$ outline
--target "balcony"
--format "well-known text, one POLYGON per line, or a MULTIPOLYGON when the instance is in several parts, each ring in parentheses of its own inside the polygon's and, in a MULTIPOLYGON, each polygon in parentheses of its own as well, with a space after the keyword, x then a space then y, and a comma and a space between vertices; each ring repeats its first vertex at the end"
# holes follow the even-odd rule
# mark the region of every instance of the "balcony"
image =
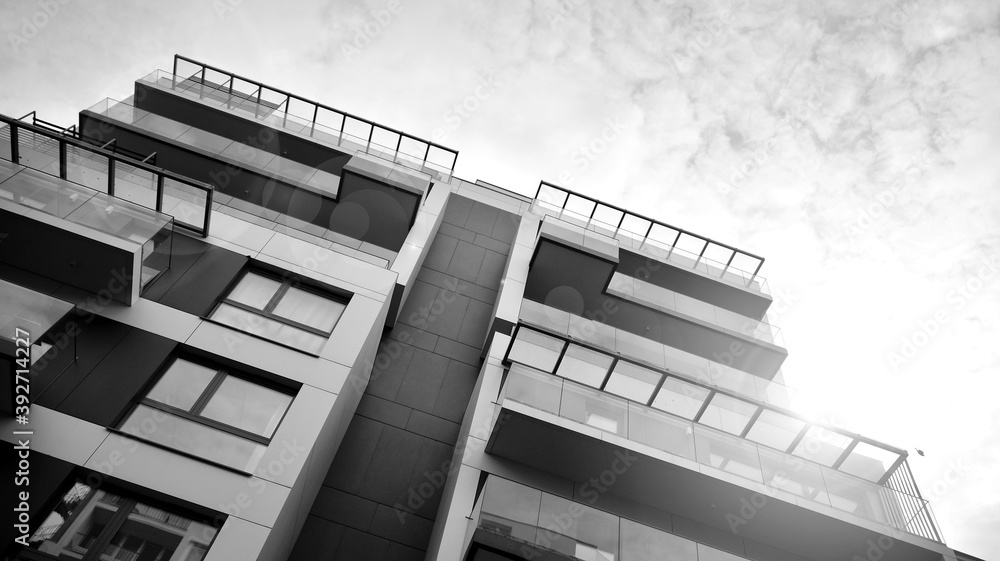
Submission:
POLYGON ((712 324, 722 329, 738 333, 775 346, 785 347, 780 329, 765 322, 751 318, 634 277, 615 272, 608 287, 608 293, 624 299, 628 299, 658 310, 670 313, 681 313, 712 324))
POLYGON ((777 382, 758 376, 732 366, 737 357, 723 354, 716 360, 711 360, 670 345, 649 339, 598 321, 572 314, 528 300, 523 300, 519 312, 519 321, 548 334, 564 339, 597 347, 614 356, 618 356, 656 368, 669 370, 699 381, 766 403, 782 407, 788 407, 797 393, 794 389, 777 382), (728 364, 723 364, 720 360, 727 360, 728 364))
MULTIPOLYGON (((0 146, 0 217, 10 233, 0 248, 0 261, 116 301, 129 305, 170 265, 174 220, 172 216, 155 212, 122 198, 114 197, 81 185, 5 161, 0 146)), ((63 161, 64 175, 72 177, 79 173, 81 180, 91 180, 100 172, 86 164, 75 166, 67 156, 63 161)), ((110 178, 122 173, 115 185, 123 195, 135 179, 126 166, 114 166, 110 178)), ((26 150, 22 163, 36 165, 45 151, 26 150)), ((32 133, 22 133, 17 143, 27 149, 34 142, 32 133)), ((66 156, 71 150, 63 143, 62 153, 66 156)), ((158 200, 164 201, 162 188, 158 200)))
MULTIPOLYGON (((169 92, 195 102, 274 129, 282 135, 283 146, 295 144, 293 152, 309 149, 294 140, 303 140, 348 154, 364 152, 430 175, 439 181, 450 181, 458 153, 448 148, 324 105, 176 54, 172 73, 160 70, 140 79, 136 85, 137 99, 144 99, 143 103, 158 103, 151 98, 158 92, 169 92)), ((161 110, 139 104, 144 108, 160 114, 166 114, 161 110)), ((242 127, 224 127, 236 131, 242 127)))
MULTIPOLYGON (((872 482, 878 471, 898 467, 884 449, 845 434, 808 423, 775 410, 732 407, 739 400, 717 393, 697 403, 706 388, 670 386, 663 379, 650 404, 622 397, 654 380, 624 379, 605 382, 602 390, 513 362, 498 400, 501 411, 487 451, 577 481, 587 481, 614 461, 615 452, 624 447, 640 454, 638 462, 615 485, 615 494, 725 530, 736 531, 728 514, 739 512, 743 502, 765 496, 769 506, 739 531, 748 539, 779 532, 790 535, 813 535, 817 526, 832 524, 856 535, 863 545, 866 532, 896 536, 893 530, 912 535, 908 541, 929 547, 942 541, 927 501, 899 490, 912 483, 907 466, 883 474, 884 485, 872 482), (727 398, 715 404, 720 395, 727 398)), ((937 559, 924 553, 903 559, 937 559)))
MULTIPOLYGON (((139 160, 116 153, 113 143, 97 146, 80 139, 67 131, 59 131, 0 115, 0 162, 6 161, 15 166, 6 165, 0 177, 12 175, 22 166, 86 187, 83 191, 74 187, 59 187, 70 199, 59 198, 42 200, 24 199, 27 203, 48 214, 54 215, 67 214, 68 204, 75 210, 80 197, 96 191, 116 198, 124 203, 171 216, 179 227, 201 236, 208 236, 213 190, 210 185, 183 177, 139 160)), ((38 196, 50 196, 37 192, 38 196)))
POLYGON ((584 229, 602 234, 617 241, 622 251, 620 266, 630 270, 655 270, 650 282, 670 287, 699 300, 711 302, 743 315, 761 319, 771 301, 767 280, 759 275, 764 258, 717 241, 591 198, 543 181, 539 186, 532 204, 532 211, 543 216, 549 216, 584 229), (670 267, 649 267, 650 262, 666 264, 670 267))
POLYGON ((480 495, 473 514, 475 528, 465 561, 493 558, 478 553, 484 548, 499 550, 523 559, 601 561, 651 561, 665 559, 680 561, 738 561, 744 558, 602 510, 505 479, 491 475, 480 495))

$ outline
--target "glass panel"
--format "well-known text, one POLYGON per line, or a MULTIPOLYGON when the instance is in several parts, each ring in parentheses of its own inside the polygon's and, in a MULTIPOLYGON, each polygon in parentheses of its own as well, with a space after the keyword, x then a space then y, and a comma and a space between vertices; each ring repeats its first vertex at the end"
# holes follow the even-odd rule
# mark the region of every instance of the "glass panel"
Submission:
POLYGON ((176 359, 148 394, 147 398, 185 410, 190 410, 217 373, 216 369, 210 368, 181 359, 176 359))
POLYGON ((509 536, 528 543, 534 543, 542 492, 499 477, 490 477, 484 490, 482 515, 479 523, 480 527, 501 535, 509 536))
POLYGON ((696 425, 694 427, 698 462, 763 484, 763 479, 756 445, 736 437, 696 425))
POLYGON ((280 282, 248 271, 230 293, 227 297, 230 300, 242 303, 259 310, 264 310, 282 283, 280 282))
POLYGON ((96 194, 93 190, 48 176, 33 170, 24 170, 0 184, 0 198, 5 199, 60 218, 64 218, 96 194))
POLYGON ((666 560, 693 561, 697 559, 695 542, 680 537, 660 530, 643 525, 623 517, 620 521, 621 535, 621 561, 661 561, 666 560))
POLYGON ((561 382, 541 372, 515 363, 510 368, 505 386, 506 390, 505 398, 513 400, 553 414, 558 415, 561 396, 561 382))
POLYGON ((747 435, 748 439, 785 452, 805 425, 805 422, 764 408, 747 435))
POLYGON ((837 461, 851 441, 851 439, 841 434, 829 430, 823 427, 813 425, 809 427, 806 434, 796 447, 793 453, 798 456, 829 467, 837 461))
POLYGON ((53 175, 59 175, 58 153, 59 155, 58 141, 45 135, 39 134, 20 128, 18 132, 19 164, 53 175))
POLYGON ((889 523, 883 504, 883 494, 888 495, 892 492, 872 483, 867 483, 845 474, 840 473, 834 470, 824 468, 822 472, 829 496, 829 500, 832 507, 881 523, 889 523))
POLYGON ((227 376, 199 415, 270 438, 292 399, 290 395, 232 376, 227 376))
POLYGON ((691 423, 666 414, 634 404, 629 404, 629 429, 628 436, 629 440, 643 444, 690 459, 695 461, 694 441, 691 423))
POLYGON ((736 435, 741 435, 749 420, 756 411, 759 406, 718 393, 713 397, 699 421, 703 424, 736 435))
POLYGON ((123 499, 116 495, 90 487, 78 482, 63 496, 60 502, 40 525, 29 540, 29 548, 57 557, 79 558, 88 552, 118 509, 123 499))
POLYGON ((564 386, 560 411, 561 416, 584 424, 588 424, 603 431, 614 433, 627 438, 627 402, 598 390, 593 390, 567 381, 564 386))
POLYGON ((279 302, 273 311, 274 314, 320 330, 328 333, 332 331, 334 326, 345 308, 344 304, 295 287, 290 287, 281 298, 279 302))
POLYGON ((829 502, 826 496, 824 483, 820 467, 797 457, 762 448, 758 448, 765 485, 805 498, 825 504, 829 506, 829 502))
POLYGON ((117 161, 115 167, 115 196, 147 208, 156 210, 156 184, 154 176, 151 172, 117 161))
POLYGON ((646 362, 658 367, 663 367, 665 364, 664 351, 664 345, 657 341, 619 329, 616 334, 616 348, 622 355, 646 362))
POLYGON ((296 348, 311 353, 317 353, 325 342, 326 338, 289 326, 279 322, 227 304, 220 304, 210 317, 214 320, 240 330, 296 348))
POLYGON ((67 180, 81 184, 107 194, 109 162, 108 158, 74 146, 67 146, 67 180))
POLYGON ((710 547, 700 543, 697 544, 698 558, 697 556, 698 561, 746 561, 746 558, 710 547))
POLYGON ((144 245, 156 236, 171 221, 170 217, 138 206, 118 198, 101 193, 97 193, 65 218, 69 221, 90 227, 125 240, 144 245))
POLYGON ((196 187, 167 177, 164 181, 164 190, 162 212, 172 215, 177 221, 200 230, 204 225, 207 212, 207 191, 196 187))
POLYGON ((890 451, 864 442, 858 443, 839 468, 839 470, 873 482, 878 482, 899 457, 899 454, 890 451))
POLYGON ((618 361, 605 387, 605 391, 616 394, 631 400, 644 404, 648 402, 661 378, 662 374, 641 367, 625 361, 618 361))
POLYGON ((706 388, 689 383, 668 375, 653 401, 652 406, 687 419, 693 420, 711 391, 706 388))
POLYGON ((546 493, 542 493, 538 522, 539 531, 535 543, 540 546, 558 551, 569 556, 588 561, 612 561, 618 558, 618 518, 611 514, 546 493))
POLYGON ((202 558, 217 530, 211 526, 195 522, 185 517, 171 513, 162 509, 141 503, 136 503, 125 521, 103 551, 101 559, 128 561, 185 561, 202 558))
POLYGON ((572 344, 569 344, 556 373, 559 376, 579 382, 583 384, 597 388, 601 387, 613 360, 612 356, 572 344))
POLYGON ((228 466, 249 472, 253 470, 266 449, 265 446, 202 424, 186 419, 140 404, 132 412, 119 429, 144 440, 150 441, 228 466))
POLYGON ((530 329, 520 328, 517 333, 517 337, 509 350, 509 359, 524 364, 537 368, 546 372, 552 373, 564 345, 564 341, 530 329))
POLYGON ((12 161, 11 142, 11 131, 10 126, 5 123, 0 123, 0 158, 9 162, 12 161))

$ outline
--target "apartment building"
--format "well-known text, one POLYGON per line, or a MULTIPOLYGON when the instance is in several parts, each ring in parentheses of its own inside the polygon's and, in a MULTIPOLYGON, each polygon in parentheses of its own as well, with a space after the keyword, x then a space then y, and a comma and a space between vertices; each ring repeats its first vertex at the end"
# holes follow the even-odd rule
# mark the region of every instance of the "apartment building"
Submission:
POLYGON ((779 330, 763 321, 771 299, 759 255, 542 181, 534 198, 453 176, 457 151, 210 65, 177 55, 171 68, 138 78, 127 98, 100 100, 66 128, 34 115, 0 118, 0 371, 6 378, 1 432, 12 473, 5 488, 15 518, 5 526, 5 559, 280 560, 426 559, 431 560, 567 559, 626 561, 653 559, 787 561, 972 559, 946 546, 928 505, 916 487, 904 450, 804 418, 793 411, 780 369, 786 355, 779 330))

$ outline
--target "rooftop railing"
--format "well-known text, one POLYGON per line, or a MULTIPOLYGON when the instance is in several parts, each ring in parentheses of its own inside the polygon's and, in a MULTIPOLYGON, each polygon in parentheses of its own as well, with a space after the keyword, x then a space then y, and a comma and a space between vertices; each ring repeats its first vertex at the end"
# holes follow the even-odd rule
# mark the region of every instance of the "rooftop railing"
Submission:
POLYGON ((888 486, 883 486, 799 456, 779 451, 726 431, 691 420, 514 362, 510 369, 501 392, 503 401, 510 400, 553 415, 707 466, 715 468, 773 489, 929 539, 943 543, 931 513, 928 501, 888 486))
POLYGON ((109 149, 109 143, 99 146, 64 132, 0 115, 0 158, 89 188, 154 211, 172 216, 175 225, 204 237, 208 237, 214 188, 208 184, 193 180, 121 154, 109 149))
POLYGON ((346 148, 352 153, 357 150, 373 154, 420 171, 429 172, 445 181, 452 177, 458 155, 458 151, 296 95, 180 55, 175 55, 172 73, 158 71, 142 79, 177 91, 197 95, 198 99, 247 114, 270 125, 315 139, 339 148, 346 148))
POLYGON ((534 199, 533 210, 541 214, 554 216, 616 239, 633 250, 648 253, 660 260, 699 271, 709 276, 764 294, 769 294, 766 281, 758 274, 764 262, 764 258, 686 230, 643 216, 547 182, 541 181, 534 199))

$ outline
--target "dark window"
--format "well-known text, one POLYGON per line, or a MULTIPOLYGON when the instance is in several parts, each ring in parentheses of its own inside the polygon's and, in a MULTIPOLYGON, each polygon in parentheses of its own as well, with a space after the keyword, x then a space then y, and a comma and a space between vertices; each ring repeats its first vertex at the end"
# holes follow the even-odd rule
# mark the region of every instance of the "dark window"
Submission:
POLYGON ((243 471, 253 472, 292 399, 291 393, 258 383, 228 371, 182 358, 175 358, 156 382, 120 425, 119 429, 133 436, 243 471))
POLYGON ((205 557, 217 532, 213 526, 116 491, 95 488, 76 481, 29 539, 28 547, 19 552, 16 559, 29 561, 60 559, 79 559, 83 561, 199 561, 205 557))
POLYGON ((243 331, 313 354, 317 354, 332 332, 346 305, 344 301, 330 294, 302 286, 292 280, 281 280, 253 270, 245 271, 237 283, 209 315, 210 319, 243 331))

